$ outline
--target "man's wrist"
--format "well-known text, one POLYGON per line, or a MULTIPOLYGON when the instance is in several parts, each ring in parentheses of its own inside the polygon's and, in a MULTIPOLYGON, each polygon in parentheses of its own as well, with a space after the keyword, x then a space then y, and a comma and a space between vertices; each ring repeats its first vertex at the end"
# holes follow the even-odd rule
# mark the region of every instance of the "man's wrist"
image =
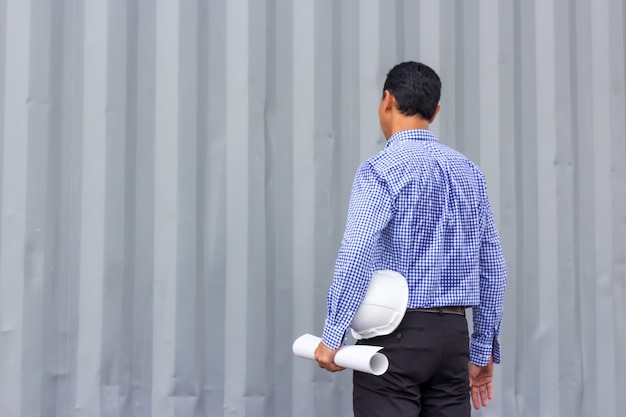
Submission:
POLYGON ((492 344, 482 344, 473 340, 472 340, 470 344, 470 363, 479 366, 487 366, 490 361, 492 357, 492 344))
POLYGON ((327 347, 334 350, 338 349, 343 343, 345 336, 345 332, 331 326, 325 325, 322 336, 322 343, 327 347))

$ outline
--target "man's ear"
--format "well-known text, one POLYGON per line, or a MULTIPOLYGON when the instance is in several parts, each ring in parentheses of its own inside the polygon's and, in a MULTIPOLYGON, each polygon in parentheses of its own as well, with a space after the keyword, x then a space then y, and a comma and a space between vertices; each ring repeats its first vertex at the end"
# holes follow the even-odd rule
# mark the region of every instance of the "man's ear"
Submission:
POLYGON ((439 103, 436 107, 435 112, 434 111, 433 115, 428 121, 429 124, 433 123, 433 122, 436 118, 440 110, 440 106, 439 103))
POLYGON ((385 90, 383 94, 382 105, 383 109, 386 111, 390 111, 395 105, 395 99, 394 97, 389 90, 385 90))

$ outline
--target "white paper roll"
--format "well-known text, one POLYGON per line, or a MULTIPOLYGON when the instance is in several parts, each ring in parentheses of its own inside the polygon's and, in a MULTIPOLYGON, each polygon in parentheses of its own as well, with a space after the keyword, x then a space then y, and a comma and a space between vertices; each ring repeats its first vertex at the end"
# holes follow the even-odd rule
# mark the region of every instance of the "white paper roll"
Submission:
MULTIPOLYGON (((334 359, 334 363, 339 366, 379 376, 385 373, 388 368, 388 360, 386 356, 378 352, 383 348, 380 346, 354 345, 341 347, 337 352, 334 359)), ((308 359, 314 359, 314 353, 322 338, 309 334, 304 334, 295 340, 292 346, 293 353, 296 356, 308 359)))

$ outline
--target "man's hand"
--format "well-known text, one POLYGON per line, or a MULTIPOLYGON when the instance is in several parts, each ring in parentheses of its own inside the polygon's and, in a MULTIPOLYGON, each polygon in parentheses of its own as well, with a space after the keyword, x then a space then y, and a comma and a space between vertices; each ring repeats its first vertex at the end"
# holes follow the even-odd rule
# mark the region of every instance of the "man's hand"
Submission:
POLYGON ((488 404, 488 400, 491 400, 493 396, 492 382, 493 378, 493 361, 491 358, 487 366, 479 366, 469 363, 469 373, 471 392, 471 396, 474 408, 479 411, 481 404, 485 408, 488 404))
POLYGON ((330 348, 320 342, 314 353, 314 358, 318 363, 320 368, 323 368, 331 372, 335 372, 340 371, 346 369, 338 366, 334 363, 334 357, 337 351, 330 348))

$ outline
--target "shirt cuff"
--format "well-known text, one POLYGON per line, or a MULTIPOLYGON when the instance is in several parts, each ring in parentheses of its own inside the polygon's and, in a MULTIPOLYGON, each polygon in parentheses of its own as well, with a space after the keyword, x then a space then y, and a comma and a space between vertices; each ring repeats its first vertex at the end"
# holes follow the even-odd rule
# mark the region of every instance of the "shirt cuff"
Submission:
POLYGON ((500 349, 500 345, 496 337, 491 344, 487 343, 487 344, 479 342, 472 338, 470 345, 470 362, 478 366, 487 366, 492 357, 494 363, 499 364, 501 357, 500 349))
POLYGON ((345 339, 346 334, 346 330, 342 330, 325 322, 322 338, 322 343, 328 347, 334 350, 338 349, 342 346, 345 339))

